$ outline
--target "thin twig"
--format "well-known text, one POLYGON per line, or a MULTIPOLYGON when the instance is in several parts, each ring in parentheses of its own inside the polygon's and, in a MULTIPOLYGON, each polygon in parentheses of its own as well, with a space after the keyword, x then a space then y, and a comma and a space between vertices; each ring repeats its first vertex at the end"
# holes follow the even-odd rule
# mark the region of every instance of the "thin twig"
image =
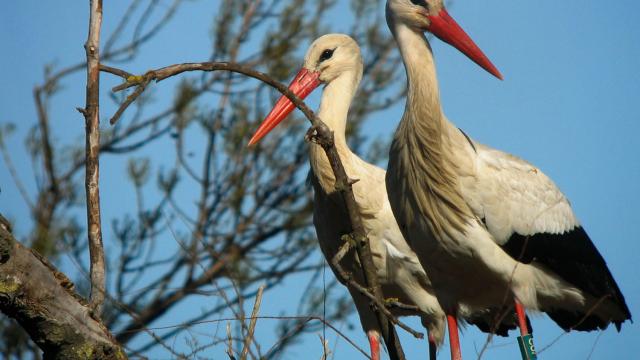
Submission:
MULTIPOLYGON (((241 319, 244 318, 244 313, 242 310, 242 294, 237 291, 237 298, 239 302, 241 313, 239 314, 233 307, 233 302, 231 302, 224 289, 219 286, 214 276, 210 278, 211 284, 226 303, 231 311, 236 317, 241 319)), ((200 267, 204 274, 198 279, 202 279, 208 272, 215 273, 215 269, 223 269, 226 263, 224 259, 219 257, 216 266, 208 267, 203 266, 199 261, 195 260, 196 264, 200 267)), ((167 226, 174 239, 186 254, 190 251, 186 244, 180 241, 178 236, 172 228, 168 217, 164 214, 163 214, 167 222, 167 226)), ((248 334, 249 331, 244 322, 240 322, 241 325, 248 334)), ((234 258, 238 254, 230 254, 230 258, 234 258)), ((235 290, 235 285, 233 279, 230 279, 235 290)), ((184 288, 189 287, 186 283, 184 288)), ((205 243, 201 244, 206 247, 205 243)), ((193 281, 189 281, 189 283, 193 283, 193 281)))
MULTIPOLYGON (((524 244, 513 268, 510 275, 509 281, 505 290, 501 306, 501 308, 507 308, 508 310, 512 308, 506 306, 510 295, 513 296, 511 288, 515 275, 517 269, 520 262, 524 256, 530 237, 526 236, 524 244)), ((480 360, 486 351, 493 338, 495 332, 503 320, 506 316, 507 312, 502 313, 498 312, 494 318, 494 322, 487 336, 487 338, 479 354, 478 355, 477 359, 480 360)))
MULTIPOLYGON (((331 262, 334 266, 342 271, 340 274, 342 278, 345 282, 349 281, 355 287, 360 290, 362 294, 366 296, 373 301, 376 302, 376 300, 370 292, 352 279, 348 272, 344 271, 339 262, 345 257, 352 247, 348 241, 345 241, 338 251, 334 256, 331 262)), ((418 306, 405 304, 398 301, 392 301, 386 298, 384 304, 388 308, 398 308, 403 310, 414 311, 418 312, 420 310, 418 306)), ((419 338, 423 338, 421 335, 419 338)), ((381 304, 377 304, 380 306, 381 304)))
POLYGON ((323 351, 322 355, 320 359, 323 360, 327 360, 331 352, 329 348, 329 342, 325 339, 324 339, 322 335, 318 334, 318 336, 322 345, 323 349, 323 351))
POLYGON ((139 84, 135 91, 127 97, 110 120, 110 125, 115 125, 115 124, 129 105, 139 97, 145 89, 148 82, 139 84))
MULTIPOLYGON (((171 347, 164 343, 161 337, 156 334, 149 328, 144 327, 137 330, 139 332, 144 332, 153 338, 156 343, 163 347, 166 350, 173 355, 178 358, 183 358, 184 356, 174 351, 171 347)), ((107 293, 105 293, 106 300, 107 299, 114 305, 125 312, 134 319, 138 319, 139 315, 131 309, 129 305, 123 303, 112 297, 107 293)), ((78 271, 85 279, 89 280, 90 276, 79 262, 70 254, 70 250, 64 242, 60 242, 64 249, 67 254, 68 258, 78 271)), ((117 341, 119 343, 124 344, 124 342, 117 341)))
POLYGON ((104 64, 100 64, 100 71, 101 71, 113 74, 117 76, 119 76, 126 80, 130 77, 134 75, 123 70, 105 65, 104 64))
POLYGON ((243 348, 240 356, 240 360, 246 360, 255 329, 257 321, 257 317, 261 303, 263 292, 265 288, 265 285, 261 285, 258 290, 251 316, 250 324, 248 330, 248 332, 245 338, 243 348))
POLYGON ((592 346, 588 356, 586 360, 590 360, 592 357, 595 351, 597 345, 601 337, 604 333, 603 331, 599 331, 597 336, 592 346))
MULTIPOLYGON (((345 334, 329 322, 321 317, 317 316, 257 316, 256 319, 269 320, 300 320, 303 325, 311 321, 319 321, 335 332, 338 336, 346 341, 365 357, 369 359, 370 358, 366 351, 365 351, 356 344, 345 334)), ((147 332, 155 330, 164 330, 176 328, 185 328, 196 325, 211 324, 234 321, 240 321, 241 319, 228 317, 230 318, 223 318, 207 320, 195 321, 173 325, 152 327, 147 327, 143 329, 127 330, 116 332, 120 334, 125 333, 135 333, 145 331, 147 332)), ((228 322, 227 327, 228 342, 229 346, 227 352, 233 354, 230 326, 228 322)), ((275 348, 276 344, 271 348, 275 348)))
POLYGON ((51 143, 51 139, 49 129, 49 120, 45 104, 42 97, 43 88, 34 88, 34 98, 36 105, 43 149, 43 157, 45 168, 49 181, 50 191, 57 196, 58 192, 58 186, 55 168, 54 152, 51 143))
POLYGON ((7 167, 14 183, 19 191, 30 211, 34 213, 34 205, 29 196, 24 184, 21 180, 14 165, 10 155, 6 148, 1 138, 0 141, 0 151, 7 167))
POLYGON ((233 338, 231 332, 231 326, 230 322, 227 322, 226 329, 227 338, 228 342, 228 347, 226 351, 228 356, 229 356, 230 360, 236 360, 233 350, 233 338))
POLYGON ((557 343, 561 338, 568 334, 572 330, 582 324, 597 308, 602 302, 608 298, 608 295, 605 295, 597 300, 594 305, 591 306, 585 314, 573 327, 568 330, 564 331, 550 342, 550 343, 540 349, 537 353, 537 355, 547 350, 557 343))
POLYGON ((385 301, 381 302, 365 288, 358 283, 352 276, 344 270, 340 264, 340 260, 347 254, 351 246, 350 242, 345 242, 340 248, 338 252, 331 261, 341 278, 351 286, 357 290, 371 301, 372 301, 376 308, 383 312, 391 322, 409 333, 418 339, 424 339, 424 334, 414 330, 402 322, 387 309, 390 307, 396 307, 414 311, 418 311, 417 307, 400 303, 396 301, 389 302, 385 301))

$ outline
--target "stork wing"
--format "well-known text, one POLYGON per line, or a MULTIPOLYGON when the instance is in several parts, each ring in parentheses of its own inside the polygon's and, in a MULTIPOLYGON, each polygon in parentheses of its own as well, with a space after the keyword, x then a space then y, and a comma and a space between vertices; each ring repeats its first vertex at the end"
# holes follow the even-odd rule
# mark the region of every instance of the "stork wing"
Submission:
MULTIPOLYGON (((535 262, 546 267, 568 282, 597 298, 607 297, 618 305, 619 312, 612 320, 618 329, 622 321, 631 317, 624 298, 610 272, 605 261, 575 217, 569 202, 552 181, 536 167, 525 161, 509 154, 474 143, 476 150, 475 175, 461 178, 464 196, 476 215, 481 218, 497 243, 513 258, 524 263, 535 262)), ((562 311, 547 312, 564 329, 590 330, 606 327, 607 323, 598 317, 562 311)))
POLYGON ((485 222, 486 227, 500 245, 504 245, 515 233, 524 236, 541 233, 562 234, 580 226, 567 199, 550 179, 536 167, 523 160, 509 154, 475 143, 476 151, 476 171, 473 177, 462 181, 463 193, 475 214, 485 222))

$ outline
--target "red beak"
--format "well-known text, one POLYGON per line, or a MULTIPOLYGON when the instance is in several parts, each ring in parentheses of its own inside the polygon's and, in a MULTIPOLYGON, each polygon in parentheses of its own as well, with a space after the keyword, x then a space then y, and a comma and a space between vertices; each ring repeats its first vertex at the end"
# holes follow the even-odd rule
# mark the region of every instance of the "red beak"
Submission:
MULTIPOLYGON (((255 144, 274 128, 295 109, 295 105, 287 97, 283 95, 278 101, 271 111, 264 120, 249 142, 249 146, 255 144)), ((312 72, 303 67, 299 72, 289 86, 289 89, 297 96, 301 99, 305 99, 310 93, 320 85, 319 72, 312 72)))
POLYGON ((451 45, 460 51, 477 64, 499 79, 503 79, 502 75, 475 43, 448 13, 443 7, 437 15, 429 15, 427 16, 430 21, 430 25, 427 30, 443 41, 451 45))

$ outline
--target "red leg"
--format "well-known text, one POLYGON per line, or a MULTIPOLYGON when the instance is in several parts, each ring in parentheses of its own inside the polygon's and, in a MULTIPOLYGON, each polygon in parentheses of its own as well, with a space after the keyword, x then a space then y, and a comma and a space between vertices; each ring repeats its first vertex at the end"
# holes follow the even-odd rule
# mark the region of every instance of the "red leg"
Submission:
POLYGON ((367 334, 370 345, 370 349, 371 359, 374 360, 380 360, 380 336, 378 332, 374 330, 371 330, 367 332, 367 334))
POLYGON ((429 360, 436 360, 437 352, 437 346, 435 340, 431 334, 430 333, 428 337, 429 349, 429 360))
POLYGON ((457 320, 455 316, 447 314, 447 318, 448 328, 451 356, 451 360, 462 360, 458 332, 457 320))
POLYGON ((515 301, 515 310, 517 315, 518 321, 519 326, 522 337, 523 336, 527 335, 529 332, 526 320, 525 310, 523 305, 516 300, 515 301))
POLYGON ((529 334, 529 327, 527 324, 525 309, 523 305, 516 300, 515 301, 515 308, 518 320, 518 322, 521 334, 518 338, 518 342, 522 357, 522 359, 533 360, 537 359, 537 355, 535 349, 532 335, 529 334))

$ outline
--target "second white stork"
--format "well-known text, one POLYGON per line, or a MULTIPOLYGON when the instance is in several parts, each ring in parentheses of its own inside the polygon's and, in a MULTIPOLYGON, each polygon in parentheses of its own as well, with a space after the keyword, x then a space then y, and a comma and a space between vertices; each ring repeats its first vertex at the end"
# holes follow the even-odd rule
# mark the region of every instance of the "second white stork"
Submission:
MULTIPOLYGON (((369 237, 378 279, 386 298, 396 298, 403 303, 417 306, 419 312, 393 311, 397 315, 419 315, 428 331, 431 358, 435 358, 436 346, 442 343, 444 334, 445 314, 433 293, 430 281, 415 254, 404 239, 392 213, 385 186, 385 170, 364 161, 349 149, 345 135, 348 110, 362 76, 363 66, 359 46, 350 36, 339 34, 328 34, 315 40, 306 53, 303 67, 291 83, 290 88, 297 96, 304 98, 320 85, 325 84, 318 115, 334 133, 335 144, 348 176, 353 179, 358 179, 353 188, 365 229, 369 237)), ((313 219, 322 252, 330 264, 342 243, 341 236, 351 232, 348 214, 340 194, 335 188, 335 177, 323 149, 318 145, 310 144, 311 178, 315 193, 313 219)), ((348 287, 357 309, 363 329, 368 335, 373 359, 379 359, 379 340, 380 334, 376 318, 370 307, 370 301, 356 290, 348 287)), ((486 331, 493 330, 506 337, 508 329, 515 328, 515 319, 509 316, 496 328, 492 329, 493 319, 497 318, 496 311, 489 309, 480 309, 472 313, 463 305, 460 314, 465 320, 486 331)), ((283 96, 267 116, 250 141, 250 145, 256 143, 291 113, 295 108, 291 101, 283 96)), ((363 284, 363 275, 353 252, 342 260, 341 265, 355 276, 358 282, 363 284)), ((337 278, 341 278, 332 265, 337 278)))
MULTIPOLYGON (((460 303, 481 307, 500 306, 507 299, 514 304, 521 317, 521 330, 525 332, 523 304, 528 309, 544 311, 564 330, 592 330, 606 328, 611 322, 618 328, 631 316, 622 294, 603 259, 577 220, 567 200, 551 180, 537 168, 518 158, 474 142, 448 120, 442 112, 433 54, 423 32, 428 31, 455 47, 495 76, 501 78, 499 72, 447 12, 441 0, 387 0, 387 22, 398 44, 405 64, 408 81, 408 92, 405 112, 393 138, 386 181, 391 206, 405 237, 427 271, 439 301, 447 314, 451 337, 457 333, 456 314, 460 303)), ((452 348, 452 357, 461 358, 459 349, 452 348)))

